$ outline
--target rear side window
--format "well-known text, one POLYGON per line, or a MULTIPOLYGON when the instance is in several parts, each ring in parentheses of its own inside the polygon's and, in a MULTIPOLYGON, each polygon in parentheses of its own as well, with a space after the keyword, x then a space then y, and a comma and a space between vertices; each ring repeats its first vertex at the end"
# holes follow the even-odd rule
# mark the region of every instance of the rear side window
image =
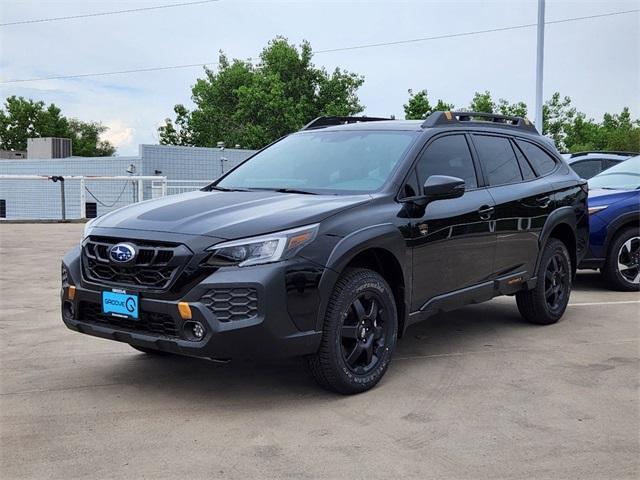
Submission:
POLYGON ((603 169, 607 169, 616 165, 621 162, 617 160, 606 159, 608 160, 604 160, 604 165, 603 169))
POLYGON ((588 179, 596 175, 602 171, 602 161, 598 159, 599 160, 588 160, 576 162, 571 164, 571 167, 581 178, 588 179))
POLYGON ((473 138, 478 155, 488 179, 490 185, 494 186, 518 182, 523 180, 516 156, 509 139, 502 137, 479 135, 474 135, 473 138))
POLYGON ((512 146, 516 154, 518 161, 524 180, 531 180, 537 177, 528 161, 524 156, 518 147, 512 142, 512 146))
POLYGON ((526 141, 516 140, 517 143, 539 176, 546 175, 555 169, 556 163, 554 159, 551 156, 538 146, 526 141))
POLYGON ((467 189, 476 188, 477 184, 476 174, 468 144, 464 135, 450 135, 436 139, 432 142, 422 154, 418 162, 417 171, 420 184, 422 186, 430 175, 444 175, 456 177, 463 179, 467 189))

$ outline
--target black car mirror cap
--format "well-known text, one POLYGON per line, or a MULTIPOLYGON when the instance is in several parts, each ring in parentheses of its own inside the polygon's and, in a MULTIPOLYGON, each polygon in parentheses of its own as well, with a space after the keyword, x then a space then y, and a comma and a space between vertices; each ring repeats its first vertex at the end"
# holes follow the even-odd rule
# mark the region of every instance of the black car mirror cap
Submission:
POLYGON ((442 175, 432 175, 426 179, 423 189, 423 195, 408 197, 402 199, 403 202, 412 203, 418 206, 425 206, 429 203, 436 200, 459 198, 465 193, 465 182, 462 178, 442 175))

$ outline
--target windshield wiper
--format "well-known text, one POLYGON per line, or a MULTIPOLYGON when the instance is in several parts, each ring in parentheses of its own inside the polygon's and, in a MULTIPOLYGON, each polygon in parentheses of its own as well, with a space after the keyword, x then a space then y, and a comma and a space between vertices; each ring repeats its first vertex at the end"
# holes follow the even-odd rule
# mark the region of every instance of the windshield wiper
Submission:
POLYGON ((239 192, 244 192, 251 191, 247 189, 235 188, 230 188, 222 187, 214 185, 210 185, 204 188, 209 191, 214 190, 228 192, 236 192, 241 191, 239 192))
POLYGON ((273 189, 273 191, 281 193, 289 193, 300 194, 317 195, 317 193, 312 192, 308 191, 290 188, 276 188, 278 189, 273 189))

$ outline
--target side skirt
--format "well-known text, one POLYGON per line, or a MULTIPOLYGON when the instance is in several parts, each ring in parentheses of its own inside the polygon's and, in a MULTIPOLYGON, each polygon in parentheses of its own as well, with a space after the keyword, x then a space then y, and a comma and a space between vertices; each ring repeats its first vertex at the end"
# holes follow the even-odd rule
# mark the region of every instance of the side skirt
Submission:
POLYGON ((529 276, 527 272, 518 272, 494 280, 481 283, 473 286, 436 296, 427 301, 419 310, 410 314, 407 326, 419 322, 439 313, 451 311, 466 305, 481 303, 502 295, 510 295, 522 290, 527 290, 535 287, 537 279, 529 276))

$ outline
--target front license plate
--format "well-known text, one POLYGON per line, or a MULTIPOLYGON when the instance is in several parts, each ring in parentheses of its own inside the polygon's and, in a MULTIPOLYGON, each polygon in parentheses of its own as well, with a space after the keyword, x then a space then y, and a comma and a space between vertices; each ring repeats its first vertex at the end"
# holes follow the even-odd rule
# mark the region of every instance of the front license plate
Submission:
POLYGON ((102 294, 102 307, 103 313, 118 316, 123 316, 135 319, 138 319, 138 296, 136 295, 114 292, 103 291, 102 294))

